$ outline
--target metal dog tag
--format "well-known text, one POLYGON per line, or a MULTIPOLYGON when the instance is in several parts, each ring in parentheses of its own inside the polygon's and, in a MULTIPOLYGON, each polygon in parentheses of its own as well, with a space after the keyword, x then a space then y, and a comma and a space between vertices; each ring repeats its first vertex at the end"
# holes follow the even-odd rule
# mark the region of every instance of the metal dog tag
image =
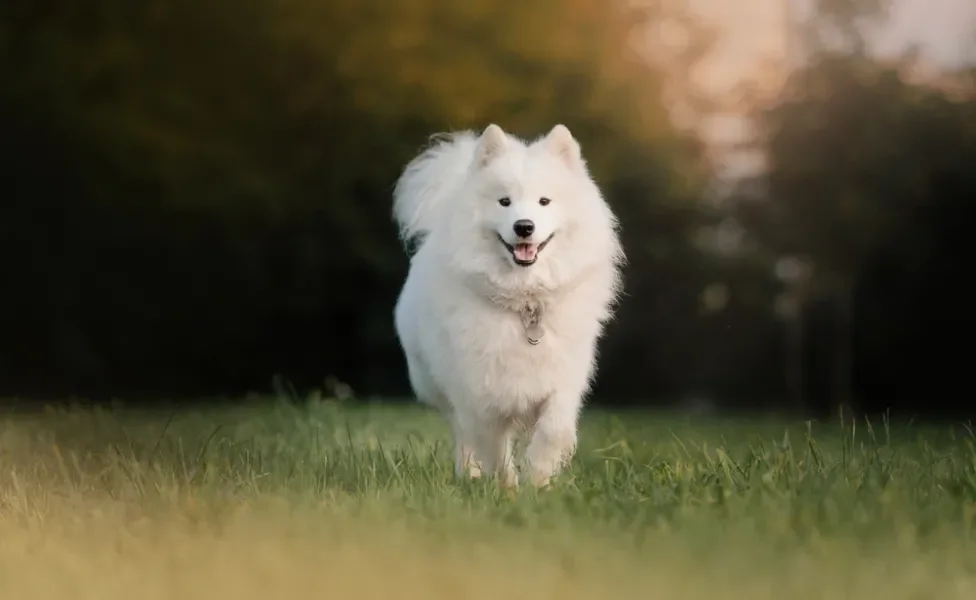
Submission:
POLYGON ((521 320, 526 333, 527 341, 532 345, 537 345, 541 340, 545 332, 541 324, 541 306, 537 303, 532 302, 526 304, 520 312, 521 320))

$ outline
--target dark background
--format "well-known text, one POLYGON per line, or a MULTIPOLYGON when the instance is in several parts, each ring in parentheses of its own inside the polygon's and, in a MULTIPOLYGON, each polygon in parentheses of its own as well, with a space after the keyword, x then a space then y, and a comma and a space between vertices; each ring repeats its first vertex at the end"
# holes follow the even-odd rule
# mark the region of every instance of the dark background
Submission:
POLYGON ((624 227, 627 295, 603 344, 595 403, 829 414, 844 406, 865 413, 968 416, 971 409, 973 228, 976 223, 976 72, 920 72, 917 56, 882 61, 863 48, 857 18, 880 16, 873 4, 825 1, 808 21, 796 24, 795 43, 807 57, 771 95, 748 87, 734 99, 702 95, 690 74, 710 49, 710 33, 687 14, 655 7, 635 10, 618 0, 499 1, 259 0, 15 0, 0 6, 0 396, 19 402, 77 397, 190 402, 292 385, 297 393, 345 383, 359 396, 408 397, 405 368, 392 326, 393 305, 408 264, 390 216, 392 186, 406 161, 437 131, 497 124, 519 135, 536 136, 561 121, 570 127, 624 227), (675 106, 698 121, 726 110, 747 111, 757 128, 748 148, 768 157, 762 174, 733 181, 717 177, 715 148, 671 117, 675 106), (653 44, 662 23, 686 29, 686 45, 653 44))

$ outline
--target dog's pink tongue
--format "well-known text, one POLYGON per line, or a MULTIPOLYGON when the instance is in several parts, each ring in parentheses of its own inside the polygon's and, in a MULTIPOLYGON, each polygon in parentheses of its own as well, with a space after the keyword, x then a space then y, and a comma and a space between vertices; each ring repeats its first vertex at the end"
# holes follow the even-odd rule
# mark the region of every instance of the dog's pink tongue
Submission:
POLYGON ((518 261, 530 261, 534 259, 536 255, 538 246, 536 244, 524 243, 519 243, 514 245, 514 255, 518 261))

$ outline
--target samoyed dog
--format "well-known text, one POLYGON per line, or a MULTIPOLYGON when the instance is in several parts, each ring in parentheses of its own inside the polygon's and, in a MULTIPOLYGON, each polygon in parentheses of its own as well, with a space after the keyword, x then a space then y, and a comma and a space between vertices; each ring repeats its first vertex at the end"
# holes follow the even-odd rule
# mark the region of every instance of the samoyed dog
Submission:
POLYGON ((468 131, 441 136, 406 166, 395 187, 393 212, 403 238, 416 247, 395 311, 395 326, 406 360, 411 385, 419 400, 440 410, 450 422, 454 438, 457 475, 494 476, 504 486, 517 486, 519 474, 513 448, 518 433, 529 439, 518 467, 531 483, 544 487, 576 450, 578 417, 595 371, 597 343, 621 289, 620 268, 624 261, 617 220, 589 174, 578 143, 566 126, 556 125, 547 135, 531 142, 522 141, 492 123, 479 135, 468 131))

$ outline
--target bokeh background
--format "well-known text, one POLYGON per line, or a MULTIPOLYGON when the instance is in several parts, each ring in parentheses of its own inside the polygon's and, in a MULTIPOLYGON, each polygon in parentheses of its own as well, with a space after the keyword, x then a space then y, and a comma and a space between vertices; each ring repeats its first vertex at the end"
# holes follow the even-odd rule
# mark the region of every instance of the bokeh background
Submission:
POLYGON ((744 410, 828 414, 839 409, 910 416, 960 415, 971 411, 973 229, 976 217, 976 8, 964 0, 735 0, 532 0, 329 0, 11 0, 0 5, 0 395, 14 402, 72 398, 196 402, 283 390, 299 395, 314 388, 364 398, 405 399, 410 393, 391 313, 408 262, 390 217, 391 189, 401 169, 434 132, 496 123, 516 134, 535 137, 559 121, 570 126, 622 224, 627 254, 626 296, 601 348, 601 367, 592 402, 701 411, 744 410))

